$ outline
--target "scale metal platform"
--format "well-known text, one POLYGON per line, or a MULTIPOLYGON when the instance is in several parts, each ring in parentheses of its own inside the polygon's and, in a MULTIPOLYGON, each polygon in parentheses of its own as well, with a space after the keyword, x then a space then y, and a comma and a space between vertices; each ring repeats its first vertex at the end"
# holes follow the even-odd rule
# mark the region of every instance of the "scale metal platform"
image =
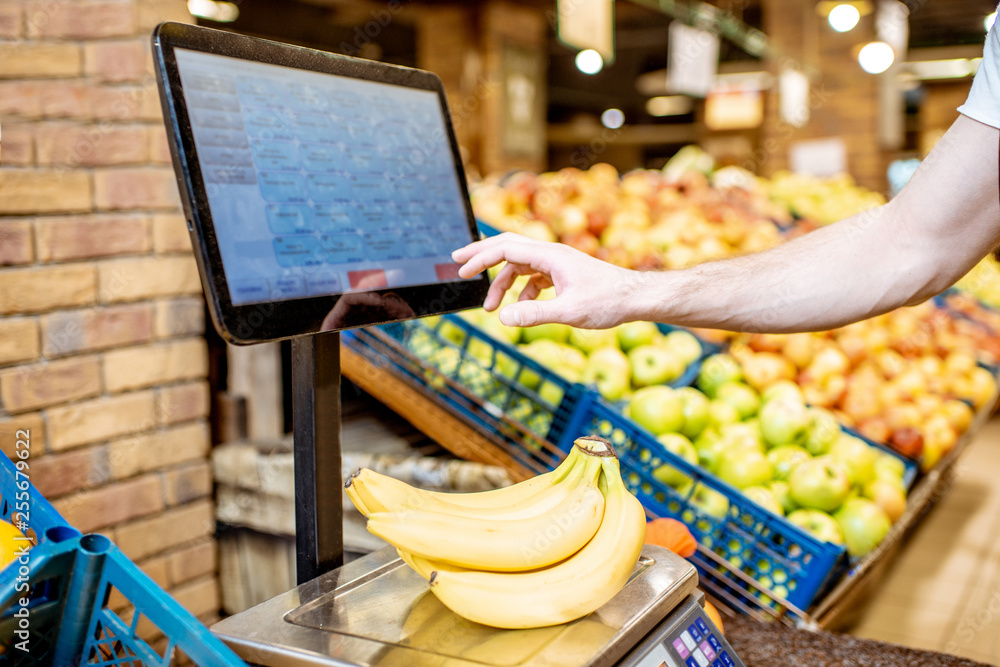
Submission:
POLYGON ((404 564, 391 546, 368 555, 213 626, 212 631, 248 662, 276 667, 420 667, 434 665, 453 667, 652 667, 741 665, 724 639, 708 624, 700 605, 696 570, 689 562, 660 547, 646 545, 629 583, 610 601, 589 616, 565 625, 527 630, 499 630, 468 621, 444 607, 431 592, 426 581, 404 564))

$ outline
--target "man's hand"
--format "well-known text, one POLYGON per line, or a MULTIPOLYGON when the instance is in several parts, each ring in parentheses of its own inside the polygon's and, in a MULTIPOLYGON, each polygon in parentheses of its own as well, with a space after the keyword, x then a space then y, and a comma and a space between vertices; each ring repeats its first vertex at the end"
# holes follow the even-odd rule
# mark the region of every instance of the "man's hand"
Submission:
POLYGON ((531 276, 517 303, 504 307, 500 312, 501 321, 506 325, 523 327, 555 322, 588 329, 609 328, 628 320, 632 301, 636 291, 638 274, 601 261, 563 244, 544 242, 511 233, 505 233, 474 243, 455 251, 452 256, 455 261, 463 264, 458 273, 464 278, 470 278, 502 262, 507 262, 492 283, 484 304, 486 311, 497 310, 506 291, 512 287, 519 275, 531 276), (540 291, 554 286, 557 296, 553 300, 535 301, 540 291))

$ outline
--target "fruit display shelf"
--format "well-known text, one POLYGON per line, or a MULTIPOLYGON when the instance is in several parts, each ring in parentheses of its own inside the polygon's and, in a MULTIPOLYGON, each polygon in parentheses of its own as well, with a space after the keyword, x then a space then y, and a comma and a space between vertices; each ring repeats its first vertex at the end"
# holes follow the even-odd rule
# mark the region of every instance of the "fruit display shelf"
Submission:
MULTIPOLYGON (((21 527, 34 546, 10 562, 0 574, 0 664, 47 665, 85 664, 98 666, 127 664, 145 667, 164 667, 174 663, 180 652, 196 663, 233 667, 246 665, 190 613, 167 594, 103 535, 83 534, 71 527, 30 483, 26 458, 13 461, 0 455, 0 511, 4 520, 21 527), (156 649, 145 640, 156 628, 165 635, 164 648, 156 649)), ((9 546, 19 548, 16 537, 9 546)))

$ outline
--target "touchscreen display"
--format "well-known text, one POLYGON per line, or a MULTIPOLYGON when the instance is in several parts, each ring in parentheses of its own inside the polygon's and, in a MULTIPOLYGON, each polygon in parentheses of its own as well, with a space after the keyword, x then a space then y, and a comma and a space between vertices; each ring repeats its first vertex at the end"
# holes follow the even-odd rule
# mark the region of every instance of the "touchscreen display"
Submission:
POLYGON ((439 98, 435 92, 248 61, 178 48, 175 55, 231 300, 234 306, 388 288, 436 284, 459 280, 450 252, 472 241, 465 204, 439 98))

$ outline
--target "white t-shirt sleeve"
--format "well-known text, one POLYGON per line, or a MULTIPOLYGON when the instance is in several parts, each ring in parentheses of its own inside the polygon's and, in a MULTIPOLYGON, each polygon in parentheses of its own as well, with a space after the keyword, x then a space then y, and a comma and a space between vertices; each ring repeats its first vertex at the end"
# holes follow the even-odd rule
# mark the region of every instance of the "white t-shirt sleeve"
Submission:
POLYGON ((999 26, 995 25, 990 31, 986 40, 983 59, 975 76, 969 96, 965 104, 957 108, 960 113, 975 120, 1000 129, 1000 33, 999 26))

